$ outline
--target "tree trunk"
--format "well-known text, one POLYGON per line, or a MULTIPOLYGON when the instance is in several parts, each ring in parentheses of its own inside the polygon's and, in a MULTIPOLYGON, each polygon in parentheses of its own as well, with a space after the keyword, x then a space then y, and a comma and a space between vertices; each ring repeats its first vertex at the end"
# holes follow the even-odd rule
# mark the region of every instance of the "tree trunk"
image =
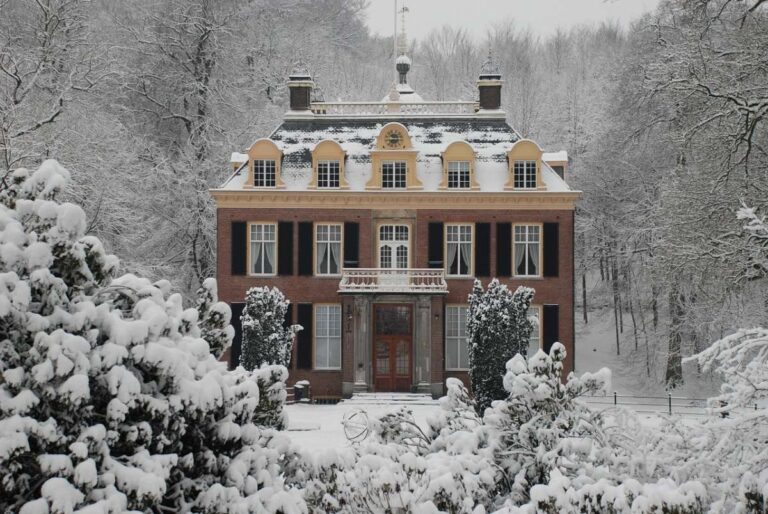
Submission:
POLYGON ((670 314, 668 350, 666 376, 665 378, 668 388, 675 388, 683 383, 681 350, 682 344, 682 334, 681 327, 683 314, 683 309, 682 300, 678 284, 675 281, 670 288, 669 297, 669 308, 670 314))
POLYGON ((653 326, 655 332, 658 328, 659 318, 658 305, 658 301, 659 291, 658 287, 654 281, 652 284, 652 299, 651 303, 653 326))
POLYGON ((622 304, 619 287, 618 259, 614 252, 611 261, 611 270, 612 286, 614 299, 614 303, 618 320, 619 331, 623 334, 623 325, 622 304))
POLYGON ((588 314, 587 301, 586 278, 586 273, 582 271, 582 304, 583 318, 584 324, 588 324, 588 314))

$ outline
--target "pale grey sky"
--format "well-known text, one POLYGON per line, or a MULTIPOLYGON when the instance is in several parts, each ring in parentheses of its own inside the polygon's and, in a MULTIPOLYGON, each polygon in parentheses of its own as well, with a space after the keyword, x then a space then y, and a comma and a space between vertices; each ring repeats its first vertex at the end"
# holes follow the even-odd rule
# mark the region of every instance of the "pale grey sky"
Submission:
MULTIPOLYGON (((544 36, 553 32, 557 27, 568 28, 576 25, 593 23, 605 20, 617 20, 624 26, 642 14, 656 7, 660 0, 397 0, 399 8, 405 3, 409 10, 406 20, 408 39, 421 39, 432 30, 447 24, 466 28, 475 38, 481 38, 486 28, 496 22, 512 18, 520 28, 530 28, 534 33, 544 36)), ((371 0, 367 15, 367 23, 374 33, 389 36, 393 30, 394 0, 371 0)))

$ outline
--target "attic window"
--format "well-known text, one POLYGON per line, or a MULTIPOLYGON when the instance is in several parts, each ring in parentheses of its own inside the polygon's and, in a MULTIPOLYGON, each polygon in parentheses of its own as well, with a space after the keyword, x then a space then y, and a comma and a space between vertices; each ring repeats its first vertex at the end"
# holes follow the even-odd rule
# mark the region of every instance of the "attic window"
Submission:
POLYGON ((536 161, 515 161, 513 170, 514 174, 514 189, 536 189, 536 161))
POLYGON ((317 186, 318 188, 329 189, 339 188, 340 184, 340 168, 339 161, 318 161, 318 171, 317 186))
POLYGON ((448 161, 448 188, 453 189, 466 189, 470 188, 470 163, 467 161, 448 161))
POLYGON ((406 189, 406 162, 398 161, 386 161, 382 163, 382 187, 386 189, 406 189))
POLYGON ((253 164, 254 168, 254 187, 276 187, 276 166, 274 160, 254 160, 253 164))

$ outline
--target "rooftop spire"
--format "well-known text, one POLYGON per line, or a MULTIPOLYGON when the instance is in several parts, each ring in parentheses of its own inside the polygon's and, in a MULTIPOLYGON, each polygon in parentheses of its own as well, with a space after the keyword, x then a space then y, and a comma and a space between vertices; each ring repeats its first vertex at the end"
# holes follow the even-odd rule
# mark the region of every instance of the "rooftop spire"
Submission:
POLYGON ((488 55, 486 61, 481 65, 481 69, 479 78, 482 80, 484 79, 497 80, 501 78, 500 68, 498 63, 494 59, 492 48, 491 44, 489 43, 488 51, 488 55))

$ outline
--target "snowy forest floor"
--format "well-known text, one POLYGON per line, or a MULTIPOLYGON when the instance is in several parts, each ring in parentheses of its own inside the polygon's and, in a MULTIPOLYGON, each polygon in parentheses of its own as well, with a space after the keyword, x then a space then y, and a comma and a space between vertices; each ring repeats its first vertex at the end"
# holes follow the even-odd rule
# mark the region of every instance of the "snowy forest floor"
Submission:
MULTIPOLYGON (((620 336, 621 356, 616 353, 616 339, 613 312, 609 307, 601 310, 588 312, 589 324, 584 324, 579 310, 577 314, 576 326, 575 369, 577 375, 607 367, 612 371, 612 391, 616 391, 619 395, 665 397, 669 391, 676 397, 697 398, 707 398, 716 394, 720 386, 720 380, 713 376, 700 374, 694 366, 683 365, 684 383, 671 391, 667 390, 664 380, 666 355, 649 355, 650 377, 646 367, 646 353, 642 336, 636 350, 630 322, 626 318, 624 332, 620 336)), ((664 337, 663 331, 659 331, 656 337, 664 337)))

